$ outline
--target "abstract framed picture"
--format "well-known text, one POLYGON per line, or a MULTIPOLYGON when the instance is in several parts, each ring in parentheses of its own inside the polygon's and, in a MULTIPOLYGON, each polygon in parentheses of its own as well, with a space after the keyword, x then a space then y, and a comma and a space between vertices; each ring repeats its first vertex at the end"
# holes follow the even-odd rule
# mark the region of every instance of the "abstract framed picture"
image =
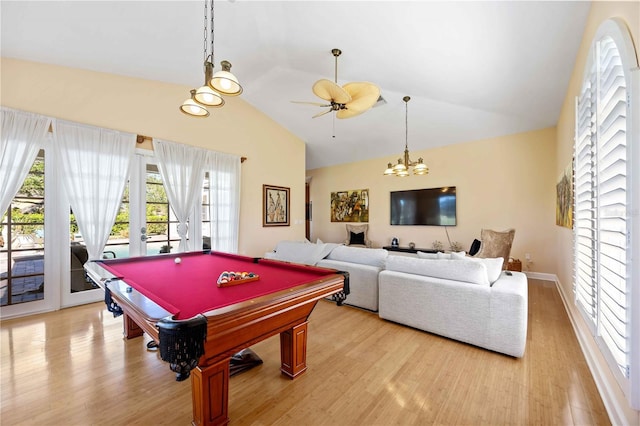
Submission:
POLYGON ((276 226, 290 226, 290 188, 268 185, 263 185, 263 227, 276 226))
POLYGON ((573 227, 573 204, 574 200, 573 191, 573 163, 570 163, 565 169, 561 175, 557 184, 556 190, 557 194, 556 211, 556 225, 572 229, 573 227))
POLYGON ((331 222, 369 222, 369 204, 368 189, 363 189, 359 190, 354 190, 331 192, 331 222))

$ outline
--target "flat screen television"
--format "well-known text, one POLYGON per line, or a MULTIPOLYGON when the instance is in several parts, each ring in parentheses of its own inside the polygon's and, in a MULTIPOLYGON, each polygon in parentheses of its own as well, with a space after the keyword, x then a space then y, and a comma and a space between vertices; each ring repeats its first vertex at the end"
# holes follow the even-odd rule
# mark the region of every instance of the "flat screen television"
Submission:
POLYGON ((394 191, 390 193, 390 221, 391 225, 415 225, 438 226, 456 226, 456 186, 450 187, 433 188, 399 191, 394 191))

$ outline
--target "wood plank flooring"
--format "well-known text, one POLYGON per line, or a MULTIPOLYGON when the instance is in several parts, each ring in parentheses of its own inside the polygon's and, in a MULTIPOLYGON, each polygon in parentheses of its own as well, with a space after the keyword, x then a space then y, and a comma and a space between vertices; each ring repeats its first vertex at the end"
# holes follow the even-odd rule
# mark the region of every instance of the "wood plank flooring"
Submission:
MULTIPOLYGON (((309 326, 307 372, 293 382, 279 374, 279 340, 277 336, 251 347, 264 361, 263 365, 230 379, 229 412, 232 425, 606 425, 609 420, 554 284, 529 279, 529 325, 526 351, 523 359, 516 359, 379 319, 375 313, 321 301, 311 316, 309 326)), ((125 341, 122 337, 122 318, 112 318, 101 302, 46 314, 1 322, 0 421, 1 425, 189 425, 191 420, 190 381, 175 383, 173 374, 157 354, 145 349, 146 337, 125 341)))

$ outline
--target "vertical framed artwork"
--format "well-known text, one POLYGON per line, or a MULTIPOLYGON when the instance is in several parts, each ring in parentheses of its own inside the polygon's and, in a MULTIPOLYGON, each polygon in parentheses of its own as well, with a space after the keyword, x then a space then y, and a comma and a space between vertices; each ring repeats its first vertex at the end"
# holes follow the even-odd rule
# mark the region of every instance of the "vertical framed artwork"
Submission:
POLYGON ((561 175, 557 184, 556 190, 557 194, 556 211, 556 225, 573 229, 573 204, 574 200, 573 191, 573 163, 570 163, 565 169, 561 175))
POLYGON ((334 192, 331 193, 331 222, 369 222, 369 204, 368 189, 362 189, 360 190, 353 190, 334 192))
POLYGON ((290 226, 290 188, 268 185, 263 185, 263 227, 274 226, 290 226))

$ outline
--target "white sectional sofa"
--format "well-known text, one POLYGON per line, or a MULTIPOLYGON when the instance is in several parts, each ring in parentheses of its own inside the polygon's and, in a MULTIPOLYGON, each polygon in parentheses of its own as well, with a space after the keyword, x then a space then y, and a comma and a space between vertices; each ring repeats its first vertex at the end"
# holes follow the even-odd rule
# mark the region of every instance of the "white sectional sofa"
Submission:
POLYGON ((349 272, 350 278, 350 293, 344 303, 377 312, 380 318, 398 323, 516 357, 523 356, 526 342, 528 307, 527 282, 526 275, 518 272, 507 273, 502 271, 503 259, 478 259, 466 257, 462 254, 417 254, 426 258, 396 256, 383 249, 358 248, 329 243, 313 244, 306 241, 285 241, 278 243, 274 251, 265 254, 266 258, 326 267, 349 272))
POLYGON ((379 274, 379 317, 385 319, 516 357, 523 357, 526 342, 528 307, 527 278, 524 273, 512 272, 510 276, 500 270, 496 279, 492 283, 488 278, 488 269, 484 260, 468 259, 429 259, 389 256, 385 269, 379 274))
POLYGON ((345 246, 331 243, 322 243, 316 244, 303 241, 283 241, 278 243, 274 251, 264 254, 266 258, 326 267, 348 272, 350 293, 344 303, 350 305, 374 311, 378 311, 378 275, 384 268, 388 254, 387 250, 345 246))
POLYGON ((338 246, 331 251, 326 258, 317 262, 316 266, 326 267, 349 272, 350 293, 344 303, 350 305, 374 311, 378 311, 378 279, 380 272, 384 269, 388 254, 387 250, 342 246, 338 246))

